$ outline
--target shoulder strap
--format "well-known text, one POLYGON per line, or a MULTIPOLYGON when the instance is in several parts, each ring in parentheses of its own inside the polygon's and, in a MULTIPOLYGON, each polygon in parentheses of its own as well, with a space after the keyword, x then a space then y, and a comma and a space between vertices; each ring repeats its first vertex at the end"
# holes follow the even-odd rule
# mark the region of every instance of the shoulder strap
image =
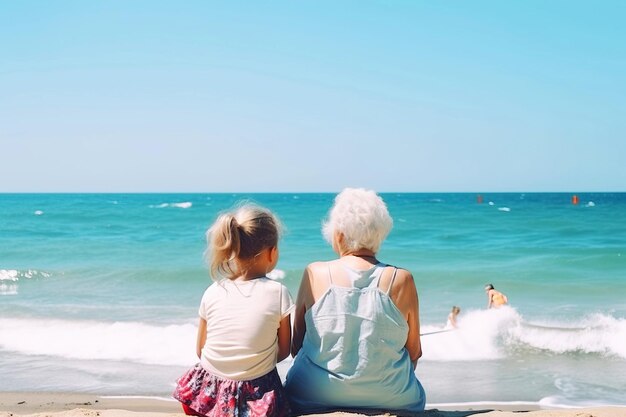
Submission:
POLYGON ((333 284, 331 271, 330 268, 330 264, 327 265, 328 272, 329 284, 331 285, 333 284))
POLYGON ((380 285, 380 283, 385 272, 390 265, 382 263, 378 263, 376 266, 376 271, 375 277, 370 286, 375 287, 382 291, 382 289, 380 285))
POLYGON ((384 293, 388 295, 389 295, 390 292, 392 287, 395 280, 398 269, 399 268, 394 267, 394 269, 392 277, 390 283, 386 292, 384 293))

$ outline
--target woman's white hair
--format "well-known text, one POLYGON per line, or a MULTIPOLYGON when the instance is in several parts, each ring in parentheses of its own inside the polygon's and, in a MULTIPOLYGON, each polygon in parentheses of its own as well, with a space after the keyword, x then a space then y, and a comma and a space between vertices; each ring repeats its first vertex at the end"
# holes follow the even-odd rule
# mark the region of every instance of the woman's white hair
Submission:
POLYGON ((383 200, 374 191, 361 188, 346 188, 336 196, 334 204, 330 210, 327 218, 323 223, 322 231, 326 240, 332 245, 335 233, 341 233, 343 237, 343 250, 355 251, 361 249, 367 249, 376 253, 384 240, 392 229, 393 221, 383 200))

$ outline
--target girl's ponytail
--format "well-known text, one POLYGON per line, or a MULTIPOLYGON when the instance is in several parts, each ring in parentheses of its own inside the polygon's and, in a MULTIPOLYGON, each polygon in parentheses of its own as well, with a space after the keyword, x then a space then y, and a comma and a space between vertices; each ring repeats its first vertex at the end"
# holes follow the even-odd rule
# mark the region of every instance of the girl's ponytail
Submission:
POLYGON ((208 246, 206 255, 209 261, 211 275, 214 277, 221 276, 228 276, 237 272, 233 260, 238 257, 240 249, 240 238, 238 230, 238 222, 234 215, 230 213, 226 213, 219 216, 218 218, 208 231, 206 235, 208 246))
POLYGON ((208 247, 206 253, 209 263, 211 275, 214 279, 225 278, 233 279, 240 275, 246 268, 245 264, 266 248, 277 246, 281 227, 277 218, 267 209, 257 206, 247 204, 234 211, 220 215, 206 234, 208 247))

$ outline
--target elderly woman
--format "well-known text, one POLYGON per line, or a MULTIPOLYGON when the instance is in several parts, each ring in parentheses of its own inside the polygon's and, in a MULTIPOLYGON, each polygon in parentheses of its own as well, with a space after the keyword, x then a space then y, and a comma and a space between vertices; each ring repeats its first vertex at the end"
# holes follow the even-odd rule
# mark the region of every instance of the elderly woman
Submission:
POLYGON ((382 263, 376 257, 379 247, 390 231, 393 223, 383 200, 373 191, 347 188, 338 195, 323 228, 324 235, 340 258, 326 262, 314 262, 307 267, 303 275, 297 299, 291 352, 296 358, 288 373, 285 385, 294 412, 302 414, 345 409, 402 413, 423 411, 425 402, 425 393, 413 370, 421 353, 418 297, 412 275, 409 271, 382 263))

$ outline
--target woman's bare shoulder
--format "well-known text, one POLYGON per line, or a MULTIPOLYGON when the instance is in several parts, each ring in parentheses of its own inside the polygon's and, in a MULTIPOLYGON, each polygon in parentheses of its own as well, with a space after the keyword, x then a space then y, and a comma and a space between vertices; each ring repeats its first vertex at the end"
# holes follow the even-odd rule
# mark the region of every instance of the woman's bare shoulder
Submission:
POLYGON ((318 261, 310 263, 307 267, 307 270, 311 273, 315 275, 315 274, 319 274, 321 272, 327 272, 329 267, 334 263, 336 262, 336 260, 332 260, 330 261, 318 261))
POLYGON ((329 268, 333 263, 333 261, 321 261, 317 262, 314 262, 308 265, 305 275, 308 279, 308 284, 309 284, 312 297, 309 304, 312 304, 318 300, 328 288, 330 284, 329 268))
POLYGON ((415 288, 415 284, 414 279, 412 274, 409 270, 399 267, 393 267, 396 268, 396 274, 394 282, 393 287, 398 291, 405 289, 411 289, 415 288))
POLYGON ((413 280, 413 276, 411 272, 408 270, 404 268, 392 265, 388 265, 392 267, 397 271, 395 272, 396 278, 395 277, 397 283, 399 279, 401 281, 408 280, 413 280))

